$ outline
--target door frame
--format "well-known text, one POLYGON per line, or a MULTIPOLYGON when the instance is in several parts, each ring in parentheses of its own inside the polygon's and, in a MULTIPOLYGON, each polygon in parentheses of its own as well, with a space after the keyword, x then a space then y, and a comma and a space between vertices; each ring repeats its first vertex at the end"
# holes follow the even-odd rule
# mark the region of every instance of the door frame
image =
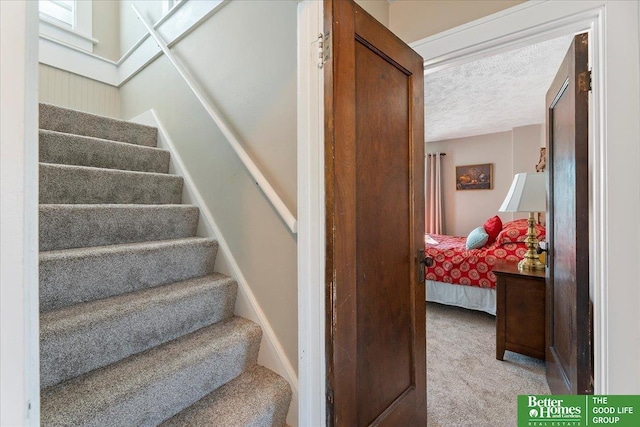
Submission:
MULTIPOLYGON (((640 92, 640 49, 638 40, 640 13, 638 2, 615 2, 600 0, 567 2, 531 1, 410 44, 424 57, 427 70, 439 69, 576 31, 591 30, 593 81, 593 95, 590 100, 591 122, 590 154, 592 165, 591 188, 591 287, 594 298, 594 378, 596 394, 640 392, 636 383, 640 373, 637 361, 640 357, 640 334, 635 305, 640 298, 640 290, 631 282, 640 253, 640 246, 629 237, 630 232, 637 229, 637 219, 640 215, 640 195, 630 193, 631 187, 625 185, 625 170, 636 168, 640 158, 640 125, 636 122, 640 113, 640 101, 636 95, 640 92), (615 49, 624 43, 628 47, 617 54, 615 49), (620 80, 628 81, 625 88, 620 84, 620 80)), ((306 426, 325 419, 324 304, 324 230, 318 231, 315 226, 324 227, 324 172, 321 159, 324 152, 322 78, 301 79, 299 75, 313 76, 313 68, 318 66, 316 45, 299 43, 298 164, 298 211, 300 226, 298 237, 299 293, 299 367, 300 402, 299 425, 306 426)), ((322 18, 322 2, 307 0, 300 2, 301 9, 316 15, 316 22, 322 18)), ((322 27, 305 26, 308 21, 299 16, 299 34, 306 34, 308 40, 316 38, 322 27)))
POLYGON ((298 270, 298 382, 299 386, 298 427, 311 426, 326 418, 325 380, 326 376, 325 335, 325 227, 324 128, 324 73, 320 56, 320 35, 323 31, 323 0, 303 0, 298 3, 298 63, 297 80, 298 89, 297 134, 298 232, 297 236, 298 270))
POLYGON ((2 110, 2 155, 0 162, 2 173, 2 192, 1 239, 2 273, 0 307, 0 335, 2 339, 0 374, 2 381, 0 396, 0 425, 39 426, 40 396, 39 369, 39 293, 38 221, 38 2, 2 2, 3 25, 0 30, 3 40, 10 40, 2 49, 2 105, 14 107, 2 110), (6 26, 5 16, 11 22, 6 26))

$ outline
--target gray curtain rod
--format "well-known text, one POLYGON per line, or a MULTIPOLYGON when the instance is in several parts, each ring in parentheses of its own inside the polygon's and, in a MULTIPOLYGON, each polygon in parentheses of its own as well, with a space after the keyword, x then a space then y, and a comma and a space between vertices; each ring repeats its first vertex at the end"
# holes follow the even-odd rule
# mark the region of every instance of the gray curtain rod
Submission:
MULTIPOLYGON (((427 156, 431 156, 436 155, 436 153, 428 153, 427 156)), ((439 153, 440 156, 446 156, 446 153, 439 153)))

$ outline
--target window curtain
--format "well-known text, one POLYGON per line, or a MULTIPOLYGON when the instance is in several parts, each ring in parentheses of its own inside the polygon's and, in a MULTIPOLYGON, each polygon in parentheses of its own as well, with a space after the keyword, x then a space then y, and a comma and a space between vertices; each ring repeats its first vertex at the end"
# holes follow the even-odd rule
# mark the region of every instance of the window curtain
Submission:
POLYGON ((443 198, 442 189, 442 181, 441 152, 427 154, 426 159, 425 207, 425 229, 426 233, 440 234, 444 234, 443 198))

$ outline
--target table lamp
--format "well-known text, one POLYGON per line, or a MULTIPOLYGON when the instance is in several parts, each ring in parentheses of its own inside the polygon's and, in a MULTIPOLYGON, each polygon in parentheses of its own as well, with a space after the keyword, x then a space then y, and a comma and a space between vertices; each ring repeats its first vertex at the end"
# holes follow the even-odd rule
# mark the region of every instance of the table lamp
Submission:
POLYGON ((515 175, 513 182, 507 195, 498 212, 529 212, 527 236, 525 240, 527 251, 523 259, 519 262, 518 267, 521 270, 545 270, 545 265, 540 262, 536 249, 538 242, 535 232, 535 220, 534 213, 546 211, 546 173, 521 173, 515 175))

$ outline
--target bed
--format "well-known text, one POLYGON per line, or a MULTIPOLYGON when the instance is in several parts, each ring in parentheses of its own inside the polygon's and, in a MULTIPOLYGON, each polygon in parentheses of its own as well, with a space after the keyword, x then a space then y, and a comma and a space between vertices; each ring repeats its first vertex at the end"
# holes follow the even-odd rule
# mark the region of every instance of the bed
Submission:
MULTIPOLYGON (((427 301, 434 302, 482 311, 496 315, 496 277, 492 271, 492 267, 498 260, 517 261, 523 258, 526 251, 524 240, 526 235, 527 225, 527 219, 505 222, 493 243, 488 243, 477 249, 466 249, 467 237, 432 234, 425 235, 425 255, 434 259, 433 265, 425 269, 425 276, 427 301)), ((545 239, 545 230, 543 226, 536 225, 536 233, 540 241, 545 239)))

